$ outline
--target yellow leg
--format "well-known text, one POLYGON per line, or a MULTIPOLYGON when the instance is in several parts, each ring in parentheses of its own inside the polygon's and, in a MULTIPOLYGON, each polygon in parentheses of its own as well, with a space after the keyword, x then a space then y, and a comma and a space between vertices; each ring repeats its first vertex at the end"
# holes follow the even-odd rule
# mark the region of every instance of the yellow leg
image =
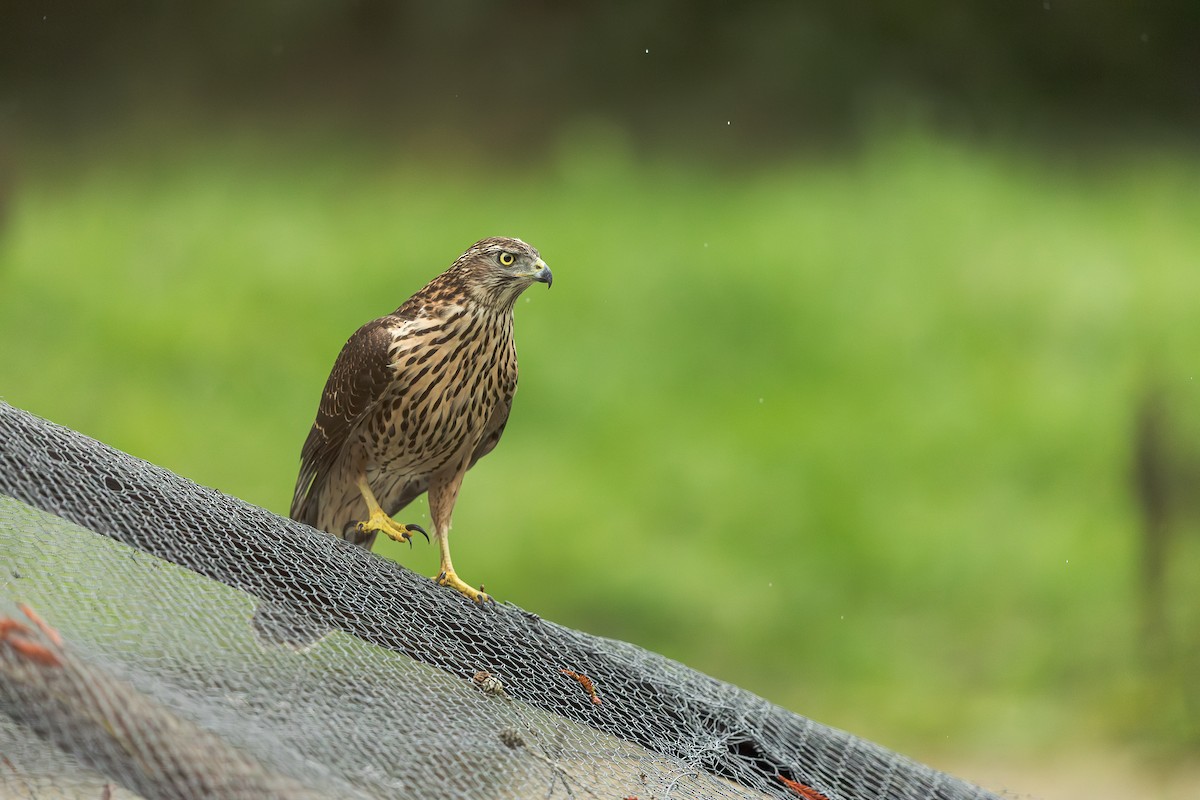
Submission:
POLYGON ((377 531, 396 541, 409 543, 412 547, 412 532, 419 532, 428 539, 428 534, 419 525, 411 524, 406 525, 398 523, 385 513, 375 497, 368 484, 365 475, 358 477, 357 485, 368 507, 369 517, 366 521, 359 522, 357 526, 359 531, 366 533, 377 531))
POLYGON ((452 512, 463 477, 469 464, 465 461, 459 470, 453 473, 432 476, 428 490, 430 513, 434 526, 434 536, 438 541, 440 552, 440 572, 434 579, 437 584, 452 588, 479 605, 495 601, 484 592, 482 584, 478 590, 467 584, 459 578, 453 567, 450 555, 448 540, 452 512))
POLYGON ((446 532, 437 536, 441 553, 441 562, 439 575, 435 579, 437 584, 453 588, 477 604, 483 605, 489 602, 495 603, 493 598, 484 592, 482 584, 477 590, 459 578, 452 565, 446 532))

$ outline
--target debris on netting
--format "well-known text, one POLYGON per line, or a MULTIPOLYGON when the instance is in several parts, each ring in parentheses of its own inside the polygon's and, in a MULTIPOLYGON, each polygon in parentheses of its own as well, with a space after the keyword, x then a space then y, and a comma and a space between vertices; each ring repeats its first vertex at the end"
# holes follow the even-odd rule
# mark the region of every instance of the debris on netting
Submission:
POLYGON ((0 403, 0 798, 101 797, 107 785, 113 798, 293 797, 670 799, 699 798, 804 798, 808 800, 984 800, 995 795, 861 739, 802 717, 642 648, 564 628, 506 603, 484 609, 391 562, 294 521, 287 520, 0 403), (267 620, 297 646, 270 645, 255 627, 267 620))
POLYGON ((587 694, 593 704, 598 706, 603 704, 597 692, 593 682, 587 675, 563 668, 561 672, 579 683, 587 694))
POLYGON ((486 671, 480 670, 473 675, 472 680, 477 687, 486 694, 494 696, 506 696, 502 683, 499 678, 486 671))
POLYGON ((42 644, 35 640, 33 632, 27 625, 11 617, 0 617, 0 657, 7 656, 8 660, 16 662, 23 661, 44 667, 62 667, 61 657, 54 651, 62 649, 62 638, 26 605, 18 604, 19 609, 29 621, 33 622, 41 632, 48 644, 42 644))
POLYGON ((321 798, 334 796, 311 791, 300 783, 266 769, 252 758, 91 664, 75 659, 59 635, 25 604, 16 605, 31 625, 12 616, 0 617, 0 711, 49 744, 60 746, 100 773, 147 797, 192 798, 206 796, 229 798, 321 798))
POLYGON ((778 779, 786 786, 798 795, 806 800, 830 800, 825 796, 811 787, 778 775, 778 779))

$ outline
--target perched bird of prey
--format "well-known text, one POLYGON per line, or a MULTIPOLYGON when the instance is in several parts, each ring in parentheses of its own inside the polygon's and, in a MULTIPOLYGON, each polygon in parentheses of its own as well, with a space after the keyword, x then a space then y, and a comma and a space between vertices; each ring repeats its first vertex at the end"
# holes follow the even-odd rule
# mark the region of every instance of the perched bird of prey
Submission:
POLYGON ((518 296, 535 282, 552 284, 552 272, 534 248, 514 238, 487 238, 476 243, 443 272, 393 312, 362 326, 349 338, 337 358, 323 391, 315 420, 301 451, 301 465, 290 510, 290 517, 369 549, 380 532, 394 540, 410 542, 414 532, 426 533, 420 526, 399 524, 391 518, 421 494, 427 492, 434 537, 440 549, 440 571, 435 580, 482 604, 492 598, 461 580, 452 564, 448 542, 452 513, 466 470, 495 448, 506 426, 519 375, 513 335, 513 309, 518 296))

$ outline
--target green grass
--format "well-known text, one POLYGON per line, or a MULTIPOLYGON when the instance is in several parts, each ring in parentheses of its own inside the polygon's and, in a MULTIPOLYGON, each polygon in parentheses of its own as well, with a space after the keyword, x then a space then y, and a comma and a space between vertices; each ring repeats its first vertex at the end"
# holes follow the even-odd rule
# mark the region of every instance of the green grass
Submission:
MULTIPOLYGON (((557 622, 636 642, 756 691, 787 707, 917 754, 958 746, 1031 747, 1132 732, 1187 713, 1180 705, 1132 712, 1146 688, 1137 681, 1137 518, 1128 490, 1132 416, 1146 376, 1159 375, 1194 408, 1200 286, 1200 161, 1177 154, 1132 154, 1082 167, 909 136, 833 162, 801 161, 748 172, 634 158, 616 141, 595 139, 524 166, 410 160, 377 148, 346 153, 229 142, 59 164, 43 152, 22 175, 0 243, 0 397, 207 485, 284 513, 320 388, 342 342, 361 323, 393 308, 480 236, 517 235, 536 245, 556 272, 554 290, 531 289, 516 310, 523 383, 504 443, 467 477, 451 541, 464 578, 557 622)), ((436 569, 434 548, 380 550, 427 575, 436 569)), ((423 499, 404 520, 426 519, 423 499)))

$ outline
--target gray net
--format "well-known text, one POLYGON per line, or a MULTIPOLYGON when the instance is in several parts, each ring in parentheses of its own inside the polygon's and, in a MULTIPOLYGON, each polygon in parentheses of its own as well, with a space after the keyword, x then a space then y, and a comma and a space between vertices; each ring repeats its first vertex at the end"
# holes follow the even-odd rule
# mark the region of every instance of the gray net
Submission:
POLYGON ((839 730, 828 728, 641 648, 564 628, 512 606, 479 607, 388 560, 180 477, 0 402, 0 797, 161 798, 751 798, 989 798, 990 793, 839 730), (265 624, 311 633, 302 649, 272 644, 257 630, 265 624))

